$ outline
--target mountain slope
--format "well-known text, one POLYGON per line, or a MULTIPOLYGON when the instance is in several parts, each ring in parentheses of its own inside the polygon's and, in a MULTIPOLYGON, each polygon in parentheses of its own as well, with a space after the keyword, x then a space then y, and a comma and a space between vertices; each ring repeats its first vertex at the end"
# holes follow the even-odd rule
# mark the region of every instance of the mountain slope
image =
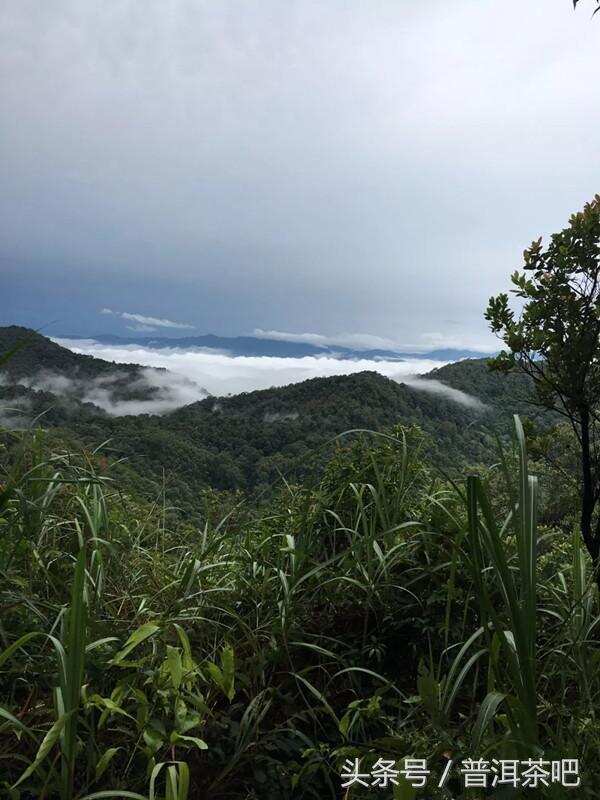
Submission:
POLYGON ((541 413, 538 409, 531 406, 532 388, 531 379, 524 374, 517 371, 504 375, 493 372, 487 367, 487 359, 472 359, 449 364, 433 370, 427 374, 427 378, 441 381, 448 386, 471 395, 475 397, 488 406, 501 410, 506 413, 528 413, 535 416, 541 413))
POLYGON ((93 379, 118 372, 131 381, 141 374, 143 368, 135 364, 117 364, 92 357, 87 355, 77 354, 35 331, 18 326, 0 327, 0 353, 6 352, 18 345, 22 345, 1 369, 4 374, 14 381, 25 378, 29 378, 43 370, 48 372, 79 377, 83 379, 93 379))
MULTIPOLYGON (((494 435, 509 429, 511 413, 527 413, 527 384, 518 376, 505 377, 490 373, 483 359, 453 363, 407 384, 398 383, 373 372, 306 380, 300 383, 223 398, 207 398, 160 416, 145 414, 114 417, 82 400, 67 399, 57 383, 54 393, 14 384, 16 374, 22 382, 49 364, 54 371, 61 367, 71 374, 94 375, 93 382, 118 373, 124 391, 138 391, 146 371, 135 365, 117 365, 87 356, 78 356, 36 334, 33 338, 33 346, 4 378, 14 382, 0 390, 13 401, 30 402, 37 412, 50 408, 41 423, 84 446, 94 448, 107 440, 101 451, 115 459, 126 459, 129 478, 146 494, 156 493, 166 481, 168 499, 190 511, 197 507, 199 491, 208 486, 225 490, 241 489, 259 494, 283 478, 300 481, 316 473, 346 431, 360 429, 382 431, 397 425, 418 425, 429 435, 436 462, 445 470, 457 471, 465 465, 494 460, 494 435)), ((0 349, 10 336, 0 337, 0 349)))
POLYGON ((376 373, 366 372, 352 375, 313 379, 281 388, 253 392, 222 399, 209 398, 161 417, 140 416, 83 420, 69 426, 75 434, 90 445, 111 439, 106 451, 126 460, 137 472, 157 488, 166 479, 168 498, 189 510, 196 506, 198 494, 205 485, 220 489, 241 489, 255 493, 265 492, 283 477, 291 481, 304 480, 317 472, 335 446, 345 441, 335 438, 347 431, 359 429, 382 431, 397 425, 418 425, 429 435, 436 464, 445 470, 455 472, 467 464, 490 462, 496 458, 494 433, 509 430, 510 415, 502 412, 502 391, 497 391, 496 406, 474 409, 438 395, 396 383, 376 373))
POLYGON ((45 424, 56 424, 81 414, 115 414, 136 413, 153 410, 157 413, 170 410, 181 405, 181 396, 195 399, 207 393, 187 379, 172 375, 165 369, 144 367, 136 364, 125 364, 102 360, 89 355, 77 354, 34 331, 16 326, 0 328, 0 354, 18 348, 5 364, 0 367, 0 399, 18 404, 14 408, 29 411, 29 418, 45 412, 45 424))

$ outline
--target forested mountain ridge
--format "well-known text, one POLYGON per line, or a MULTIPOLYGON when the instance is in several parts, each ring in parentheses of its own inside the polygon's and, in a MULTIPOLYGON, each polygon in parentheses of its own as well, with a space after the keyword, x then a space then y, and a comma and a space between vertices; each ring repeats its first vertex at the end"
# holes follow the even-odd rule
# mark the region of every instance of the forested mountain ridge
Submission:
MULTIPOLYGON (((5 407, 4 413, 0 408, 0 419, 6 423, 7 413, 17 424, 19 411, 26 412, 29 419, 43 413, 45 425, 59 425, 76 418, 113 413, 134 413, 155 407, 159 410, 169 410, 176 406, 173 376, 162 368, 151 368, 132 363, 118 363, 76 353, 33 330, 17 326, 0 327, 0 354, 10 353, 10 357, 0 368, 0 399, 5 407)), ((183 377, 177 377, 177 384, 196 387, 193 382, 183 377)), ((198 386, 195 396, 203 393, 198 386)))
POLYGON ((455 470, 465 464, 487 463, 494 454, 494 434, 507 431, 512 412, 527 412, 527 382, 517 375, 505 377, 490 373, 485 360, 467 360, 448 365, 405 384, 372 372, 312 379, 291 385, 218 398, 210 397, 161 416, 150 414, 113 416, 83 399, 61 397, 59 382, 55 392, 38 390, 16 383, 44 369, 71 379, 78 372, 94 381, 117 375, 120 392, 144 392, 148 388, 139 380, 144 371, 138 365, 122 365, 77 355, 40 335, 13 328, 0 330, 0 353, 26 335, 26 344, 1 371, 6 385, 0 390, 5 404, 19 398, 32 416, 43 413, 40 423, 63 436, 93 450, 104 442, 102 451, 115 459, 126 459, 128 480, 146 495, 154 493, 165 481, 170 499, 185 508, 194 509, 199 491, 206 487, 263 493, 282 479, 303 480, 315 473, 344 439, 337 438, 346 432, 359 430, 384 431, 398 425, 417 425, 428 435, 432 454, 441 468, 455 470))
POLYGON ((0 327, 0 354, 17 348, 2 368, 2 374, 15 381, 19 379, 29 378, 43 370, 67 376, 94 379, 117 371, 124 374, 131 380, 139 376, 143 368, 136 364, 118 364, 86 355, 75 353, 33 330, 19 326, 0 327))
POLYGON ((482 359, 467 359, 455 362, 433 370, 424 377, 428 379, 438 380, 450 387, 475 397, 491 409, 506 413, 525 413, 535 417, 543 414, 537 406, 530 404, 533 396, 531 381, 526 375, 518 370, 505 375, 492 371, 488 364, 488 359, 482 359))

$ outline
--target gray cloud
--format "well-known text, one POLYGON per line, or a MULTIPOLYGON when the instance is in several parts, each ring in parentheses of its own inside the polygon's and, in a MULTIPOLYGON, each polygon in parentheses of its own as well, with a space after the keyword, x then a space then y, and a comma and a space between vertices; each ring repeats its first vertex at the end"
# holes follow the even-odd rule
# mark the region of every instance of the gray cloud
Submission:
POLYGON ((600 179, 600 83, 596 81, 600 30, 583 10, 574 15, 567 0, 396 2, 239 0, 105 3, 98 0, 19 0, 0 9, 0 180, 0 242, 3 271, 0 319, 41 326, 58 319, 56 333, 117 332, 113 316, 96 317, 97 306, 135 308, 141 316, 185 320, 202 330, 223 334, 244 333, 255 328, 320 332, 365 331, 409 346, 428 330, 447 336, 446 318, 459 320, 451 334, 472 346, 487 337, 482 311, 490 294, 504 287, 531 239, 564 226, 569 214, 597 191, 600 179))

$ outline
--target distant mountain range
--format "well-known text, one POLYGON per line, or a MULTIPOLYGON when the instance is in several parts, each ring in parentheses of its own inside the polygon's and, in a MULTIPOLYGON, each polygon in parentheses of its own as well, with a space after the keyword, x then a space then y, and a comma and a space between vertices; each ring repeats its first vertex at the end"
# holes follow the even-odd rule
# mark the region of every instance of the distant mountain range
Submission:
POLYGON ((318 345, 301 342, 294 342, 250 336, 227 337, 210 334, 178 338, 138 336, 125 337, 104 334, 90 337, 65 335, 57 338, 74 340, 91 339, 100 343, 110 345, 136 345, 151 348, 176 348, 187 349, 198 348, 216 350, 234 356, 257 356, 291 358, 328 356, 343 359, 358 359, 399 361, 413 359, 425 359, 439 361, 456 361, 467 358, 482 358, 490 355, 480 351, 467 349, 443 348, 422 352, 406 352, 388 349, 360 349, 328 345, 318 345))

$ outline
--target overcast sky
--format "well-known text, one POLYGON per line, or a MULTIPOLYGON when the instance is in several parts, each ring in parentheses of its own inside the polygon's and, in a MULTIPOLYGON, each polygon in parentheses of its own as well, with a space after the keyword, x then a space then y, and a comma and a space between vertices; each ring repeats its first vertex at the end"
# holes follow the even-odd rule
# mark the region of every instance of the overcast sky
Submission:
POLYGON ((482 345, 487 335, 481 312, 490 294, 503 289, 531 239, 564 226, 570 214, 600 190, 600 20, 590 21, 592 3, 574 12, 570 0, 205 0, 148 0, 109 2, 90 0, 9 0, 0 4, 1 133, 0 250, 1 259, 0 322, 45 326, 52 335, 152 329, 181 336, 196 333, 241 334, 257 329, 335 337, 368 333, 407 345, 482 345))

